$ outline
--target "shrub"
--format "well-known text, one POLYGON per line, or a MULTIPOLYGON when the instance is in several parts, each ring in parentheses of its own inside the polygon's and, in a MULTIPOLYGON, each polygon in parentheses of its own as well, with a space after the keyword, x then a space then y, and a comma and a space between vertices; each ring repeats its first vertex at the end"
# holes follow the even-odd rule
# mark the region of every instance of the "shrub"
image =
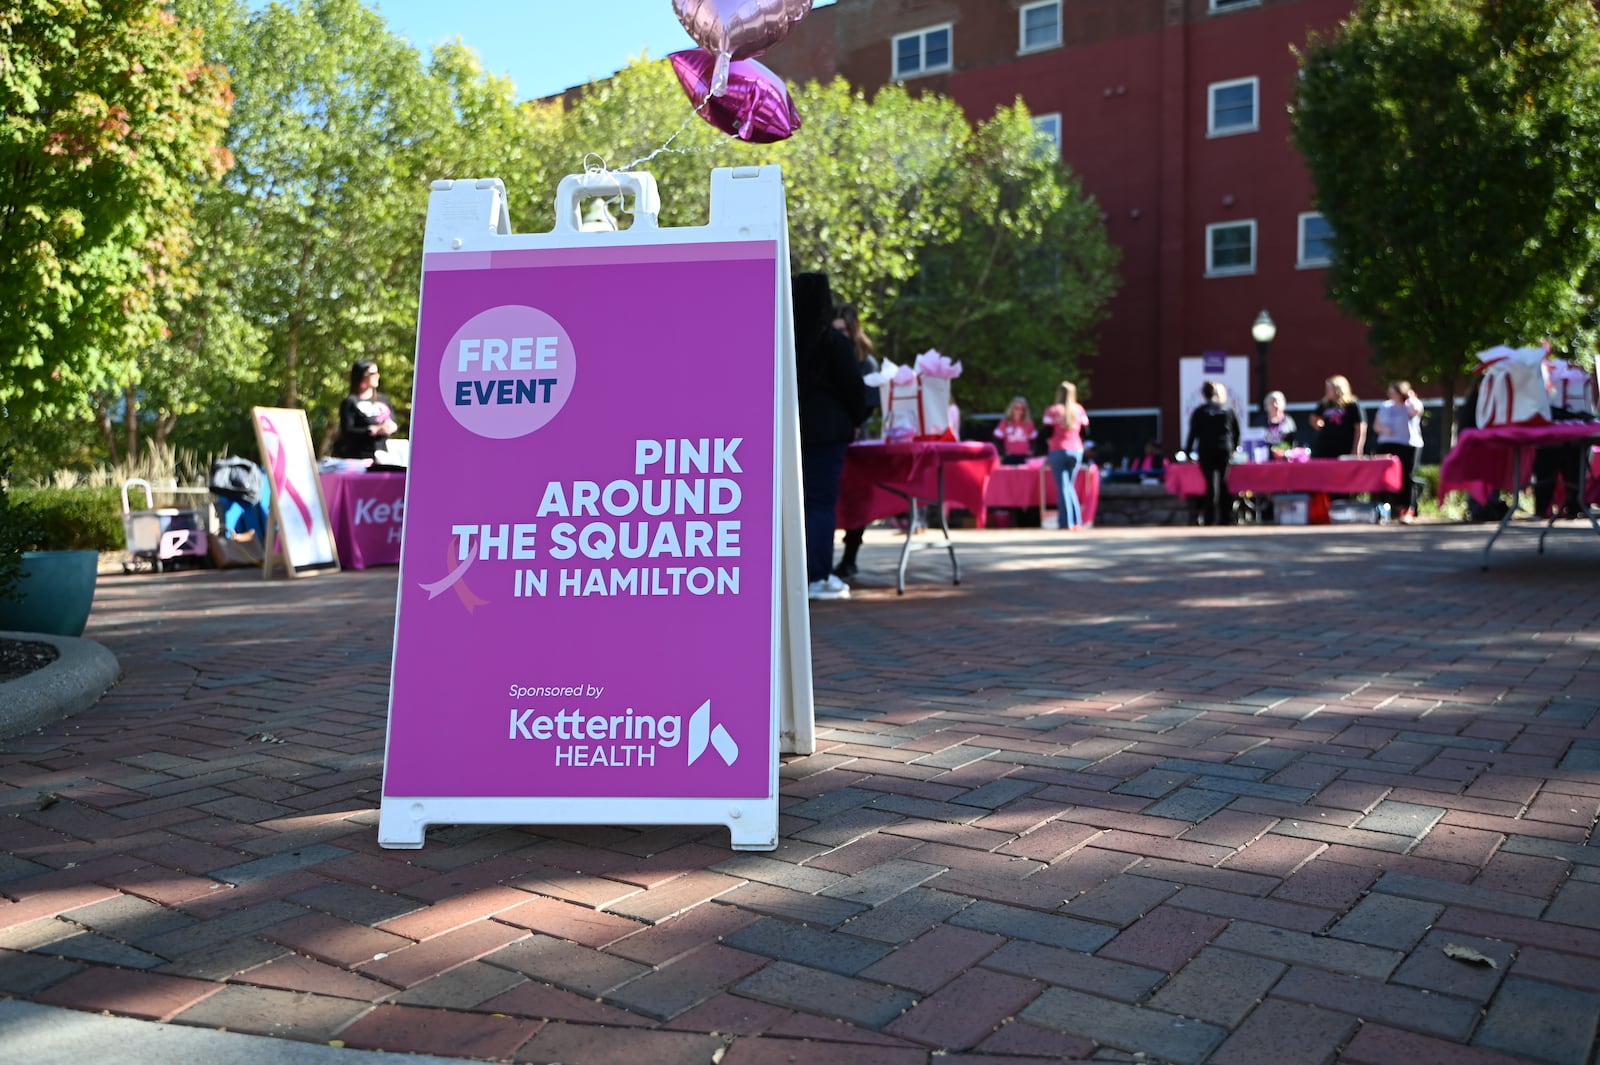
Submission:
POLYGON ((98 488, 35 488, 13 487, 10 491, 12 512, 21 519, 23 550, 63 550, 86 549, 101 551, 121 550, 125 545, 119 489, 107 486, 98 488))

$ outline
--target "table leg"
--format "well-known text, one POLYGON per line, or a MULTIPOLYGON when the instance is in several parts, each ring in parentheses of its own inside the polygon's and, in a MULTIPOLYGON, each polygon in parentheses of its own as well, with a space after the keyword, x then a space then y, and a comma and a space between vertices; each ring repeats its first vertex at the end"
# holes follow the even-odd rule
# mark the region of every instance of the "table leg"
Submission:
POLYGON ((1491 549, 1513 519, 1518 509, 1522 489, 1521 446, 1516 444, 1512 449, 1513 473, 1512 499, 1510 505, 1500 521, 1495 531, 1485 545, 1481 570, 1486 572, 1489 568, 1488 562, 1491 549))
POLYGON ((913 542, 921 500, 886 485, 879 485, 883 490, 903 499, 908 503, 906 534, 901 549, 897 570, 897 594, 903 595, 905 591, 905 577, 910 555, 913 551, 921 548, 942 546, 948 551, 953 569, 953 584, 960 584, 960 568, 949 529, 945 506, 944 472, 941 464, 938 475, 938 493, 937 506, 941 531, 944 539, 942 544, 932 543, 917 544, 913 542))
POLYGON ((949 554, 953 571, 953 584, 960 585, 960 571, 959 564, 949 530, 945 502, 945 490, 944 467, 941 462, 938 472, 938 509, 940 524, 944 538, 944 544, 949 554))
POLYGON ((905 590, 905 575, 910 553, 913 549, 913 538, 916 530, 917 512, 919 508, 919 502, 915 497, 903 496, 908 502, 906 535, 902 547, 897 572, 897 594, 903 595, 905 590))

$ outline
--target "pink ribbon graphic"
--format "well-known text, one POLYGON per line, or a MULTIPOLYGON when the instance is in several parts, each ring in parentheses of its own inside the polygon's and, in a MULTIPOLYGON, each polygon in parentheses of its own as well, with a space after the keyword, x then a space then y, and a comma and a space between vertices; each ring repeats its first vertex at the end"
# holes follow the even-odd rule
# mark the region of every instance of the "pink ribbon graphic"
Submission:
POLYGON ((276 445, 272 459, 272 469, 271 474, 274 485, 283 491, 298 507, 302 515, 305 526, 309 531, 313 526, 310 508, 294 483, 287 478, 286 459, 283 439, 269 417, 259 415, 259 421, 264 434, 273 438, 276 445))
POLYGON ((446 554, 446 568, 453 566, 446 576, 435 582, 420 584, 421 588, 429 593, 428 598, 432 599, 453 587, 459 599, 470 615, 479 604, 484 606, 489 602, 474 593, 462 578, 475 560, 475 556, 470 553, 458 562, 455 556, 459 553, 459 538, 452 538, 446 554))

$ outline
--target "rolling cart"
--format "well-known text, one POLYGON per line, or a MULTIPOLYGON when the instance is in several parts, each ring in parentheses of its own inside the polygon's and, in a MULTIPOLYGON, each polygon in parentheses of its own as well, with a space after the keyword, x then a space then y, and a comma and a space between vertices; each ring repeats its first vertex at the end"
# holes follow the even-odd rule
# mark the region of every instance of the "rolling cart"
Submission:
POLYGON ((208 560, 208 512, 204 509, 154 508, 151 485, 146 480, 135 478, 123 482, 121 492, 127 556, 123 563, 124 573, 136 572, 147 566, 159 573, 169 565, 175 567, 186 562, 203 566, 208 560), (142 488, 145 495, 145 509, 133 510, 130 503, 130 489, 142 488))

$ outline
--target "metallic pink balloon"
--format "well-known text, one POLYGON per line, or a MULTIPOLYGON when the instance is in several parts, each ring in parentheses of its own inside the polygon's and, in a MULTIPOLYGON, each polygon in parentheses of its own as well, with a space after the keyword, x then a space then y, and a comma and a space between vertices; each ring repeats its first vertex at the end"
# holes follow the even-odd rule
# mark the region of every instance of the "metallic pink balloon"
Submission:
POLYGON ((674 52, 669 58, 685 93, 702 117, 719 130, 751 143, 770 143, 786 139, 801 127, 801 121, 783 80, 768 68, 753 60, 741 60, 730 63, 725 94, 712 95, 711 84, 717 58, 703 48, 674 52))
POLYGON ((673 0, 673 7, 682 25, 696 43, 717 57, 711 83, 711 95, 719 96, 726 90, 728 63, 734 60, 753 58, 784 39, 793 24, 804 18, 811 10, 812 0, 673 0))

